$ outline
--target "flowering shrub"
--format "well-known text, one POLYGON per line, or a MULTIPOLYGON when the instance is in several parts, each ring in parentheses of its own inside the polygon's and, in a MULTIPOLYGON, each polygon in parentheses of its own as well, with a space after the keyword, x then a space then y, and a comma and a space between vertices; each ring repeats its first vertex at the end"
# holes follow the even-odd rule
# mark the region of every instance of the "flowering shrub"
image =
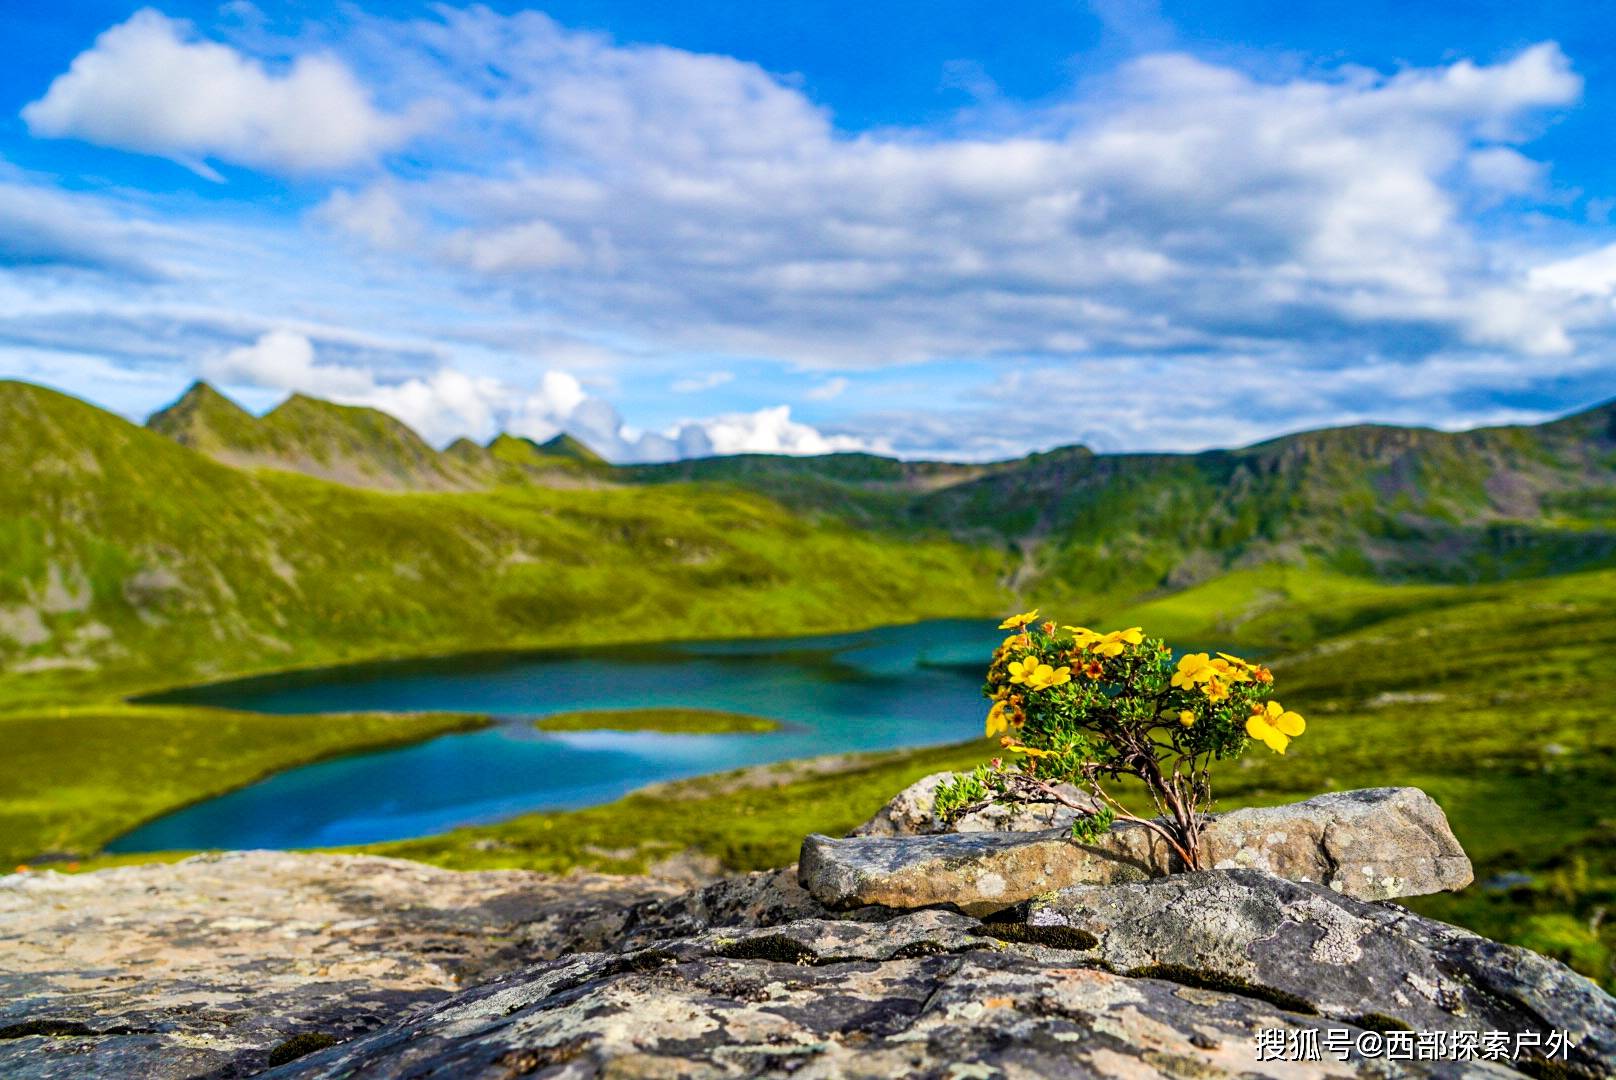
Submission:
POLYGON ((1305 728, 1304 719, 1271 699, 1273 677, 1267 668, 1228 654, 1191 653, 1174 660, 1169 646, 1136 627, 1104 633, 1048 621, 1038 624, 1035 611, 1008 618, 999 628, 1014 631, 994 653, 983 692, 992 701, 985 727, 1015 757, 1011 763, 999 758, 938 788, 937 810, 949 819, 992 802, 1058 802, 1082 811, 1072 830, 1076 839, 1093 841, 1119 819, 1137 822, 1159 833, 1189 869, 1200 869, 1200 819, 1211 803, 1210 762, 1238 756, 1256 739, 1280 755, 1305 728), (1104 786, 1127 775, 1140 779, 1154 800, 1160 818, 1148 821, 1130 814, 1104 786), (1064 782, 1092 791, 1096 804, 1083 806, 1061 791, 1064 782))

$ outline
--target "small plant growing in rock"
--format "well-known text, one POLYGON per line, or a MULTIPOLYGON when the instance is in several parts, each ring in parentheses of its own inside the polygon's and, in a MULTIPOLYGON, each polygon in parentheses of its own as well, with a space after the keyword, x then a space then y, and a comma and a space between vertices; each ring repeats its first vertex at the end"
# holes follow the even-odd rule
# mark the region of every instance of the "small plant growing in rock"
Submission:
POLYGON ((1212 798, 1209 768, 1213 761, 1237 757, 1256 739, 1280 755, 1305 728, 1303 717, 1272 700, 1272 676, 1267 668, 1228 654, 1192 653, 1176 658, 1162 639, 1147 637, 1139 626, 1105 633, 1048 621, 1036 623, 1037 611, 1009 617, 999 628, 1014 631, 993 654, 983 692, 992 702, 986 721, 987 736, 997 735, 1014 760, 997 759, 938 787, 936 809, 947 820, 991 803, 1057 802, 1080 811, 1072 836, 1092 842, 1117 820, 1134 821, 1160 835, 1188 869, 1200 869, 1200 827, 1212 798), (1106 786, 1127 776, 1139 779, 1154 801, 1160 817, 1150 821, 1129 813, 1106 786), (1061 791, 1062 784, 1073 784, 1092 792, 1096 803, 1084 806, 1061 791))

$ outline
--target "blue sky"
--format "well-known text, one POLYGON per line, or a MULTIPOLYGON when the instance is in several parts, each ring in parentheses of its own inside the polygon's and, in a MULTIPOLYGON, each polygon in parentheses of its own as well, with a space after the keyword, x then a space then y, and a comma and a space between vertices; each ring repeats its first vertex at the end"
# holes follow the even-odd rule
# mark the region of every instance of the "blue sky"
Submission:
POLYGON ((622 461, 719 452, 865 450, 983 460, 1081 440, 1106 451, 1238 445, 1299 428, 1368 420, 1456 427, 1537 420, 1616 396, 1616 154, 1616 52, 1601 5, 1172 3, 828 3, 802 6, 571 0, 545 5, 235 3, 73 4, 70 11, 0 11, 12 61, 0 75, 0 374, 54 385, 139 419, 203 376, 260 410, 295 391, 389 409, 438 442, 507 429, 541 438, 568 429, 622 461))

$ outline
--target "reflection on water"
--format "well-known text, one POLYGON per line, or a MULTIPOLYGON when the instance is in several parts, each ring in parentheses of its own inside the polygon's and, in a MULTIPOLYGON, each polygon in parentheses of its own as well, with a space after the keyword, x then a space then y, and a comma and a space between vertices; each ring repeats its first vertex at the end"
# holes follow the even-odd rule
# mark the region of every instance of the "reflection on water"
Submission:
POLYGON ((509 719, 492 729, 302 767, 157 820, 108 845, 114 851, 202 848, 300 847, 372 842, 435 833, 458 825, 497 820, 532 810, 570 808, 608 801, 647 783, 822 753, 937 744, 965 739, 981 731, 980 673, 1000 636, 988 622, 948 620, 816 638, 631 646, 561 653, 471 657, 326 670, 191 689, 162 696, 161 700, 288 714, 373 710, 473 712, 509 719), (527 720, 557 712, 653 706, 713 708, 766 716, 786 723, 785 730, 763 734, 694 736, 612 732, 536 732, 527 720))

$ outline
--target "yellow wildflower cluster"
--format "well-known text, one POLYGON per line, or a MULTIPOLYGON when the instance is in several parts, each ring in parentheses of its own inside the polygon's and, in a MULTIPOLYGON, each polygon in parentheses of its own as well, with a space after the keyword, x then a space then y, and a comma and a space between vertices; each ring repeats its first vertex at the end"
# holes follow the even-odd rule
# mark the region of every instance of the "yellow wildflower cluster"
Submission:
POLYGON ((1249 682, 1271 683, 1273 677, 1267 668, 1225 653, 1219 653, 1215 659, 1204 653, 1192 653, 1181 658, 1171 679, 1171 685, 1175 688, 1187 689, 1200 688, 1209 700, 1215 703, 1225 700, 1234 684, 1249 682))
POLYGON ((1306 725, 1304 719, 1297 712, 1285 710, 1278 702, 1271 701, 1264 705, 1252 704, 1253 713, 1246 721, 1246 731, 1252 738, 1260 740, 1277 753, 1284 754, 1290 739, 1303 733, 1306 725))
POLYGON ((1010 753, 938 788, 937 807, 945 818, 987 801, 1009 804, 1039 800, 1052 783, 1065 782, 1089 788, 1107 808, 1080 817, 1071 828, 1075 839, 1092 842, 1127 814, 1101 784, 1131 778, 1147 787, 1162 816, 1152 821, 1133 819, 1155 830, 1187 868, 1201 867, 1201 830, 1212 796, 1210 765, 1246 753, 1256 740, 1280 755, 1308 728, 1302 716, 1271 700, 1274 677, 1265 666, 1227 653, 1199 652, 1177 657, 1167 642, 1136 627, 1107 631, 1059 624, 1033 610, 1006 618, 999 627, 1009 634, 994 652, 982 689, 990 704, 985 733, 1010 753))

